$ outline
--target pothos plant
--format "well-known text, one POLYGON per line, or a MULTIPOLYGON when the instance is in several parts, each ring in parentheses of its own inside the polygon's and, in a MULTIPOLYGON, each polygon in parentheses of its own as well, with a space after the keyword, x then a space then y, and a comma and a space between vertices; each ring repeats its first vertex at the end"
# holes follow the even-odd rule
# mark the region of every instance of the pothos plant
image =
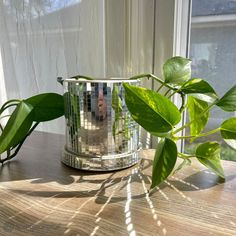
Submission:
POLYGON ((219 132, 227 144, 236 150, 236 116, 225 120, 218 128, 205 132, 203 132, 209 118, 211 109, 216 106, 227 112, 236 111, 236 84, 220 99, 217 94, 210 84, 201 78, 191 78, 191 60, 180 57, 174 57, 167 60, 163 66, 163 79, 151 74, 144 74, 135 76, 129 79, 151 78, 161 85, 156 91, 134 86, 127 83, 123 83, 125 91, 125 98, 126 104, 134 120, 139 124, 147 131, 161 140, 157 143, 153 164, 151 189, 166 180, 171 173, 180 169, 187 164, 191 164, 191 159, 196 157, 198 161, 210 169, 221 178, 225 178, 223 169, 221 165, 220 148, 219 142, 206 142, 199 145, 196 149, 195 153, 187 154, 180 151, 177 148, 176 141, 183 139, 188 139, 192 141, 198 138, 207 136, 219 132), (182 104, 179 108, 170 100, 175 94, 179 94, 182 100, 182 104), (189 121, 185 124, 181 126, 181 122, 185 109, 189 115, 189 121), (181 131, 185 130, 186 128, 190 129, 190 136, 183 136, 181 131), (177 158, 183 159, 182 163, 175 169, 177 158), (160 92, 164 86, 167 90, 163 96, 160 92))
MULTIPOLYGON (((134 120, 153 135, 160 138, 156 148, 153 164, 151 189, 163 182, 172 173, 180 169, 185 165, 191 163, 191 159, 196 157, 198 161, 216 173, 220 178, 224 179, 224 172, 220 160, 220 144, 216 142, 207 142, 199 145, 194 154, 186 154, 177 149, 176 141, 183 139, 188 139, 192 141, 198 138, 207 136, 219 132, 227 144, 236 150, 236 118, 233 117, 226 120, 216 129, 205 132, 203 132, 209 118, 211 109, 216 106, 227 112, 236 111, 236 84, 225 95, 220 98, 210 84, 200 78, 191 78, 191 60, 180 57, 174 57, 167 60, 163 66, 163 80, 152 74, 144 74, 131 77, 130 79, 150 78, 161 85, 156 91, 134 86, 127 83, 123 83, 125 91, 125 98, 126 104, 134 120), (182 100, 182 104, 179 108, 170 100, 175 94, 179 94, 182 100), (189 115, 189 122, 180 127, 185 110, 189 115), (182 136, 182 131, 190 127, 190 136, 182 136), (183 159, 182 163, 175 169, 177 158, 183 159), (163 87, 168 89, 163 96, 160 92, 163 87)), ((4 128, 0 120, 0 163, 10 160, 17 154, 28 135, 30 135, 39 123, 57 118, 65 114, 64 107, 63 96, 53 93, 47 93, 34 96, 24 100, 8 100, 0 109, 0 119, 5 118, 4 112, 9 108, 15 107, 4 128), (4 152, 4 158, 1 157, 4 152)), ((121 105, 114 90, 113 97, 113 110, 121 105)), ((91 80, 92 78, 78 75, 71 78, 76 79, 87 79, 91 80)), ((118 109, 116 115, 118 119, 120 113, 118 109)), ((115 122, 113 129, 117 126, 115 122)))
POLYGON ((4 164, 3 163, 12 159, 19 151, 26 138, 30 135, 40 122, 52 120, 58 118, 64 114, 64 105, 63 96, 55 93, 44 93, 22 100, 14 99, 8 101, 1 106, 0 111, 0 159, 0 163, 4 164), (9 117, 5 127, 1 124, 2 119, 9 117), (5 114, 7 110, 13 108, 14 108, 10 115, 5 114))

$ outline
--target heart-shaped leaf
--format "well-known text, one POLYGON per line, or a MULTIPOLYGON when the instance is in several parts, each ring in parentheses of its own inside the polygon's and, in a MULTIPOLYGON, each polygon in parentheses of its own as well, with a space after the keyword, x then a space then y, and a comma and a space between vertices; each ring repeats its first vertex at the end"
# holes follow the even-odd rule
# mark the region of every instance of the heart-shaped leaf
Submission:
POLYGON ((64 103, 63 96, 60 95, 55 93, 43 93, 45 94, 40 94, 29 98, 25 100, 25 102, 32 105, 34 109, 33 110, 33 120, 37 122, 40 122, 52 120, 57 118, 63 115, 64 113, 64 103))
POLYGON ((236 85, 234 86, 227 92, 226 93, 216 104, 218 106, 222 109, 226 111, 236 111, 236 85))
POLYGON ((10 148, 16 146, 20 141, 24 139, 31 127, 33 120, 33 106, 23 101, 18 104, 16 108, 13 112, 6 125, 0 137, 0 154, 4 152, 10 148))
POLYGON ((166 83, 168 83, 176 85, 181 85, 186 81, 190 79, 191 73, 191 61, 188 59, 182 57, 176 56, 178 57, 173 57, 167 60, 163 66, 163 72, 164 78, 166 83))
POLYGON ((173 169, 175 165, 177 158, 177 148, 175 143, 171 140, 167 138, 165 138, 160 141, 157 146, 153 163, 152 176, 152 181, 151 188, 153 188, 161 183, 169 176, 173 169))
POLYGON ((122 83, 125 89, 125 98, 126 104, 134 120, 138 123, 145 129, 149 132, 154 133, 152 134, 159 133, 165 133, 170 131, 174 126, 180 122, 181 116, 179 111, 177 107, 169 100, 165 97, 151 90, 130 85, 126 83, 122 83))
POLYGON ((236 149, 236 117, 235 117, 227 120, 222 123, 220 129, 221 135, 225 142, 230 146, 235 149, 236 149))
POLYGON ((207 109, 208 105, 208 103, 204 101, 198 99, 191 96, 188 96, 188 100, 187 104, 189 116, 189 119, 191 123, 190 126, 190 132, 191 136, 195 136, 199 134, 205 127, 208 121, 209 113, 208 111, 203 114, 203 111, 207 109))
POLYGON ((198 78, 193 78, 184 83, 179 90, 186 94, 189 94, 201 100, 208 102, 212 102, 216 100, 217 98, 216 92, 214 90, 207 82, 202 79, 198 78))
POLYGON ((220 162, 220 145, 216 142, 207 142, 202 144, 201 144, 197 147, 196 152, 196 156, 199 161, 208 168, 212 170, 214 172, 219 176, 224 179, 224 172, 220 162))

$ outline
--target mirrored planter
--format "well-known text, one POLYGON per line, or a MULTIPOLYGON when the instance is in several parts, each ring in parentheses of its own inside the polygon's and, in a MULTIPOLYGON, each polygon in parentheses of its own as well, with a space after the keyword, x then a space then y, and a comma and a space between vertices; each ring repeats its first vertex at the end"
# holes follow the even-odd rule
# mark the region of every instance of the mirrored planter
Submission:
POLYGON ((117 78, 112 78, 108 79, 98 79, 94 80, 76 79, 63 79, 65 108, 66 132, 66 141, 64 153, 62 157, 62 162, 69 166, 79 169, 84 169, 94 171, 107 171, 125 168, 133 165, 137 163, 139 159, 139 126, 132 118, 125 104, 124 89, 121 82, 125 82, 136 85, 140 82, 137 80, 128 80, 117 78))

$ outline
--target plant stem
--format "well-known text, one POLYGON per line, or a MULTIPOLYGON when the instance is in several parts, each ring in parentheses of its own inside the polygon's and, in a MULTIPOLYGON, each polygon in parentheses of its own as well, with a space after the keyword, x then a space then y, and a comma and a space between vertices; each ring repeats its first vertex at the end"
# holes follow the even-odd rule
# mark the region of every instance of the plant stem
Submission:
POLYGON ((183 159, 186 159, 191 158, 196 156, 191 155, 178 152, 178 156, 183 159))
POLYGON ((204 133, 202 133, 198 135, 197 136, 196 138, 207 136, 211 134, 213 134, 219 131, 220 131, 220 127, 219 127, 215 129, 204 133))
POLYGON ((150 77, 156 81, 162 84, 164 84, 164 86, 168 88, 173 90, 177 90, 177 88, 173 87, 172 86, 167 84, 162 80, 156 76, 152 74, 141 74, 139 75, 134 76, 128 79, 131 79, 129 80, 139 79, 147 77, 148 78, 150 77))
MULTIPOLYGON (((183 126, 178 129, 177 129, 171 134, 175 134, 182 130, 186 128, 191 124, 197 120, 195 119, 187 123, 183 126)), ((213 103, 209 106, 200 114, 199 114, 198 118, 202 116, 215 105, 215 102, 213 103)))
POLYGON ((168 89, 164 95, 164 96, 168 96, 166 95, 173 89, 168 89))
POLYGON ((17 99, 13 99, 11 100, 10 100, 4 103, 0 109, 0 115, 8 108, 14 106, 16 106, 22 101, 17 99))
POLYGON ((220 127, 218 128, 217 128, 213 130, 211 130, 207 132, 198 134, 199 135, 194 135, 190 136, 192 135, 188 136, 181 136, 175 137, 174 135, 174 139, 178 139, 176 140, 181 139, 185 139, 194 138, 198 138, 207 136, 211 134, 213 134, 219 131, 220 131, 220 127))
POLYGON ((36 122, 31 128, 27 134, 24 138, 18 145, 15 150, 13 154, 10 154, 10 150, 7 150, 7 157, 3 159, 0 159, 0 163, 3 164, 4 164, 5 161, 9 161, 10 160, 14 157, 16 156, 20 149, 26 139, 33 131, 37 126, 39 123, 40 122, 36 122))
POLYGON ((0 120, 7 117, 10 117, 12 115, 5 115, 1 117, 0 116, 0 120))
POLYGON ((159 92, 165 85, 165 83, 163 83, 157 90, 156 92, 159 92))
POLYGON ((177 90, 175 91, 168 96, 168 98, 170 98, 175 94, 177 93, 177 90))
POLYGON ((129 78, 131 80, 139 79, 144 78, 149 78, 150 77, 162 84, 165 82, 163 81, 159 78, 154 75, 150 74, 139 74, 141 75, 137 75, 129 78))
POLYGON ((93 78, 87 76, 79 75, 75 75, 77 76, 73 76, 70 78, 78 79, 83 78, 81 79, 94 80, 93 78))
POLYGON ((0 115, 7 109, 10 107, 15 106, 19 105, 17 104, 19 103, 12 103, 14 104, 6 105, 3 107, 2 105, 2 108, 0 110, 0 115))
POLYGON ((185 108, 185 94, 181 92, 180 93, 180 94, 182 102, 180 109, 179 110, 181 114, 185 108))
POLYGON ((11 99, 13 100, 9 100, 3 104, 0 110, 3 110, 1 109, 5 110, 5 108, 4 107, 10 103, 14 103, 13 102, 18 104, 18 103, 22 101, 18 99, 11 99))
POLYGON ((172 137, 176 140, 183 139, 196 138, 197 138, 197 136, 193 136, 189 135, 190 136, 174 136, 172 137))
POLYGON ((165 87, 173 89, 171 88, 173 87, 167 84, 162 80, 156 76, 152 74, 148 74, 147 78, 148 77, 150 77, 160 83, 164 85, 165 87))
POLYGON ((185 108, 185 94, 184 93, 179 90, 181 89, 178 89, 176 90, 167 97, 170 98, 174 95, 174 94, 179 93, 181 97, 182 102, 181 106, 179 110, 181 113, 185 108))

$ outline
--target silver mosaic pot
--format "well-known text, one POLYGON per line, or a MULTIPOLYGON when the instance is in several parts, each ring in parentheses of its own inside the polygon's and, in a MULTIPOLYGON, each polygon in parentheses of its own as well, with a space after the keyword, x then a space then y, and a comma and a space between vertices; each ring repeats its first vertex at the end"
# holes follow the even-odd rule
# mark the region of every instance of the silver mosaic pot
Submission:
POLYGON ((108 79, 98 79, 94 80, 78 79, 61 79, 64 89, 65 112, 66 128, 66 143, 64 153, 62 157, 62 162, 67 165, 78 169, 82 169, 94 171, 106 171, 122 169, 136 164, 139 160, 139 127, 130 114, 125 103, 124 89, 121 82, 125 82, 136 85, 140 82, 137 80, 129 80, 114 78, 108 79))

